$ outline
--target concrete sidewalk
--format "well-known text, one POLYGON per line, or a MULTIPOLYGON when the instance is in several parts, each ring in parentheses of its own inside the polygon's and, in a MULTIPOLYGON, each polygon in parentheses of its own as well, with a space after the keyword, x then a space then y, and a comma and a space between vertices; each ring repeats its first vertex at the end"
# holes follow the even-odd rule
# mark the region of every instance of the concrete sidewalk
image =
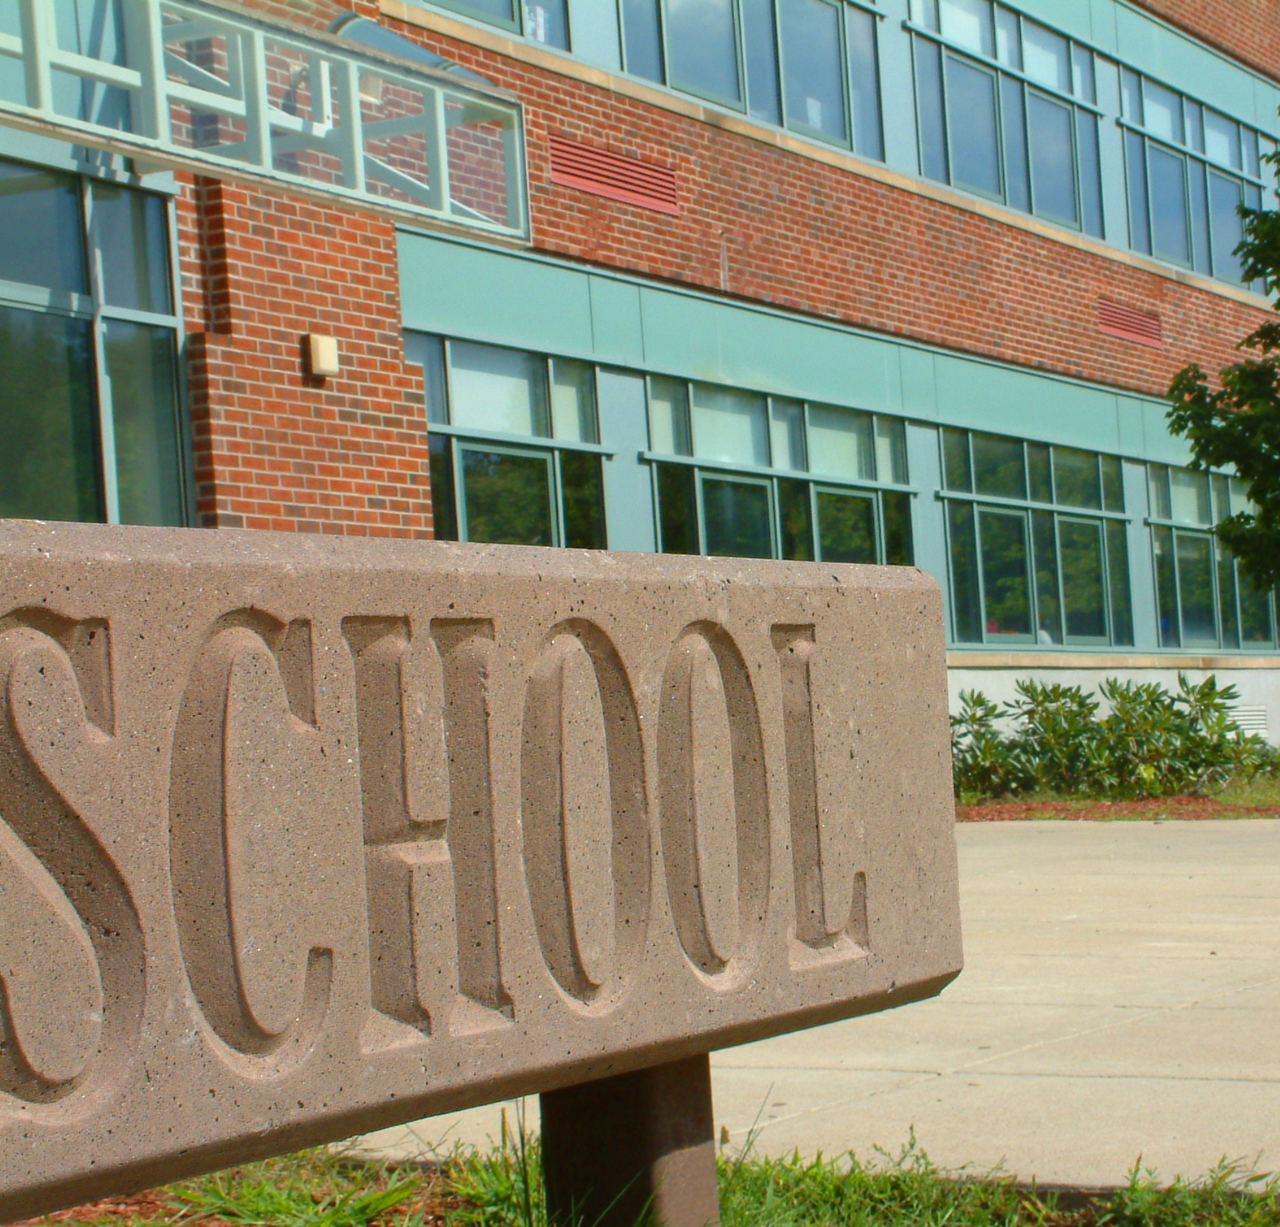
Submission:
MULTIPOLYGON (((898 1151, 911 1134, 938 1164, 981 1171, 999 1166, 1021 1178, 1076 1185, 1120 1184, 1138 1156, 1164 1178, 1199 1175, 1225 1155, 1264 1169, 1280 1165, 1280 820, 1191 823, 1007 823, 958 826, 967 970, 940 998, 887 1013, 724 1051, 713 1056, 716 1117, 740 1146, 754 1126, 757 1153, 898 1151)), ((500 1109, 495 1106, 367 1136, 365 1145, 395 1156, 498 1135, 500 1109)))

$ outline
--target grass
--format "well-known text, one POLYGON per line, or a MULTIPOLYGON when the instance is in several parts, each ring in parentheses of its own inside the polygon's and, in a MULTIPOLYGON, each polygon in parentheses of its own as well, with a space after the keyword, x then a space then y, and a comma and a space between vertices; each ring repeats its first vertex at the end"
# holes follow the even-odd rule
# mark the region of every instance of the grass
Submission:
POLYGON ((1267 817, 1250 807, 1280 807, 1280 775, 1264 774, 1245 782, 1233 781, 1223 788, 1211 790, 1200 798, 1150 798, 1125 802, 1110 802, 1105 799, 1038 793, 999 798, 986 798, 962 794, 956 804, 967 807, 1000 804, 1010 804, 1027 807, 1021 817, 1053 819, 1080 815, 1101 821, 1145 820, 1208 817, 1224 819, 1267 817), (1194 813, 1197 807, 1204 809, 1204 813, 1194 813))
MULTIPOLYGON (((719 1164, 724 1227, 1280 1227, 1280 1187, 1275 1178, 1251 1175, 1241 1165, 1224 1163, 1200 1180, 1163 1186, 1135 1167, 1127 1186, 1085 1203, 1018 1187, 998 1174, 953 1173, 937 1168, 914 1146, 894 1158, 882 1154, 868 1164, 849 1156, 839 1159, 771 1159, 722 1153, 719 1164)), ((545 1227, 537 1140, 520 1135, 488 1151, 460 1151, 428 1165, 398 1166, 373 1163, 321 1149, 243 1167, 166 1188, 137 1208, 125 1202, 37 1221, 62 1227, 194 1227, 198 1224, 272 1227, 545 1227)))

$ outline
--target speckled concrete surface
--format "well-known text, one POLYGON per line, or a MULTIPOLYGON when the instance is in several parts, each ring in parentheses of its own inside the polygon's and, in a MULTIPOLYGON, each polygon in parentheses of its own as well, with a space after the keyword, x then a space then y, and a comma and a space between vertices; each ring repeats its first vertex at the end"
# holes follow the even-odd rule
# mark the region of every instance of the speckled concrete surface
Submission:
MULTIPOLYGON (((1119 1183, 1139 1156, 1164 1177, 1201 1174, 1221 1157, 1240 1157, 1268 1171, 1280 1164, 1280 820, 1239 822, 1086 824, 1059 822, 964 825, 958 828, 966 971, 940 998, 891 1012, 723 1051, 713 1057, 716 1117, 739 1147, 755 1127, 755 1148, 766 1153, 898 1150, 913 1130, 920 1145, 941 1164, 982 1170, 998 1166, 1023 1178, 1086 1185, 1119 1183)), ((433 1144, 480 1140, 499 1131, 499 1108, 423 1123, 378 1137, 378 1143, 400 1154, 433 1144)))

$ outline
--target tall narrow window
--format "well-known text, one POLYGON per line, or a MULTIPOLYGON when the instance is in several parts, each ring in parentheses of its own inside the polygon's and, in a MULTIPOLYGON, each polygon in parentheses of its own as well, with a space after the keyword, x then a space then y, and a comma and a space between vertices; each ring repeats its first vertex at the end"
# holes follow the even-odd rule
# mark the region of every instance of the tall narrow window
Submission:
POLYGON ((662 48, 662 32, 658 0, 621 0, 623 34, 624 64, 626 71, 633 75, 661 83, 665 81, 662 48))
POLYGON ((771 123, 781 124, 782 116, 776 31, 774 15, 774 0, 742 0, 742 16, 747 78, 748 106, 750 114, 771 123))
POLYGON ((847 141, 848 131, 845 114, 844 69, 841 61, 842 47, 839 8, 828 0, 778 0, 781 35, 785 103, 788 124, 841 143, 847 141))
POLYGON ((741 98, 737 48, 738 43, 733 0, 666 0, 667 18, 667 54, 670 84, 674 87, 715 99, 737 103, 741 98))

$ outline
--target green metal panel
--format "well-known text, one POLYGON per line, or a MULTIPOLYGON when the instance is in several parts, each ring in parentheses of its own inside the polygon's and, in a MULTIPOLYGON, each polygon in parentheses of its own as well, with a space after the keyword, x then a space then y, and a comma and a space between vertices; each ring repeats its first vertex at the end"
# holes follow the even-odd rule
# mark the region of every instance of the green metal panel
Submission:
POLYGON ((1141 410, 1143 429, 1143 445, 1139 455, 1150 460, 1176 465, 1187 465, 1192 457, 1186 440, 1171 435, 1167 429, 1166 415, 1170 405, 1161 401, 1143 401, 1137 401, 1141 410))
POLYGON ((939 418, 944 422, 997 433, 1105 451, 1116 451, 1119 445, 1116 404, 1113 392, 1045 377, 1031 372, 1000 367, 940 353, 936 358, 939 418))
POLYGON ((1062 0, 1017 0, 1013 6, 1030 16, 1084 41, 1090 41, 1093 36, 1093 16, 1090 4, 1079 1, 1064 4, 1062 0))
POLYGON ((1138 648, 1150 650, 1159 646, 1155 590, 1154 567, 1149 530, 1143 519, 1148 513, 1148 492, 1145 464, 1126 462, 1124 466, 1124 493, 1126 510, 1130 516, 1127 532, 1133 611, 1135 644, 1138 648))
POLYGON ((1143 456, 1146 451, 1146 409, 1150 402, 1140 398, 1119 394, 1116 398, 1118 429, 1118 449, 1122 454, 1132 456, 1143 456))
POLYGON ((656 518, 649 466, 638 462, 639 453, 648 449, 645 387, 643 377, 625 371, 600 370, 598 378, 598 405, 602 443, 616 452, 604 461, 605 510, 609 549, 652 553, 656 550, 656 518))
POLYGON ((934 496, 942 482, 938 432, 935 427, 908 422, 906 434, 909 475, 912 483, 920 492, 912 501, 912 532, 915 564, 938 579, 943 589, 947 625, 951 626, 950 595, 948 583, 943 503, 934 496))
POLYGON ((609 71, 621 71, 620 40, 617 5, 611 2, 603 3, 598 0, 569 0, 569 17, 573 57, 584 62, 609 71))
POLYGON ((1098 49, 1114 54, 1117 46, 1116 11, 1117 7, 1113 0, 1088 0, 1091 36, 1092 41, 1098 49))
POLYGON ((901 399, 901 411, 904 416, 935 420, 938 416, 938 405, 935 357, 932 352, 914 347, 901 346, 898 350, 901 399))
POLYGON ((589 280, 589 288, 594 356, 603 361, 611 361, 634 366, 642 365, 644 343, 640 304, 642 290, 637 285, 609 277, 592 276, 589 280))
POLYGON ((590 290, 586 273, 544 261, 522 260, 495 250, 442 241, 418 233, 401 231, 398 238, 403 324, 406 328, 524 347, 565 356, 588 358, 594 357, 590 290))
POLYGON ((1117 66, 1105 60, 1097 60, 1096 79, 1098 102, 1106 114, 1099 126, 1099 150, 1102 186, 1104 235, 1109 243, 1122 248, 1129 246, 1127 196, 1123 133, 1116 121, 1120 113, 1120 76, 1117 66))
POLYGON ((891 168, 905 174, 915 176, 920 170, 915 114, 914 73, 911 52, 911 39, 903 36, 901 24, 908 16, 908 0, 886 0, 883 6, 887 20, 878 23, 883 123, 886 161, 891 168))

